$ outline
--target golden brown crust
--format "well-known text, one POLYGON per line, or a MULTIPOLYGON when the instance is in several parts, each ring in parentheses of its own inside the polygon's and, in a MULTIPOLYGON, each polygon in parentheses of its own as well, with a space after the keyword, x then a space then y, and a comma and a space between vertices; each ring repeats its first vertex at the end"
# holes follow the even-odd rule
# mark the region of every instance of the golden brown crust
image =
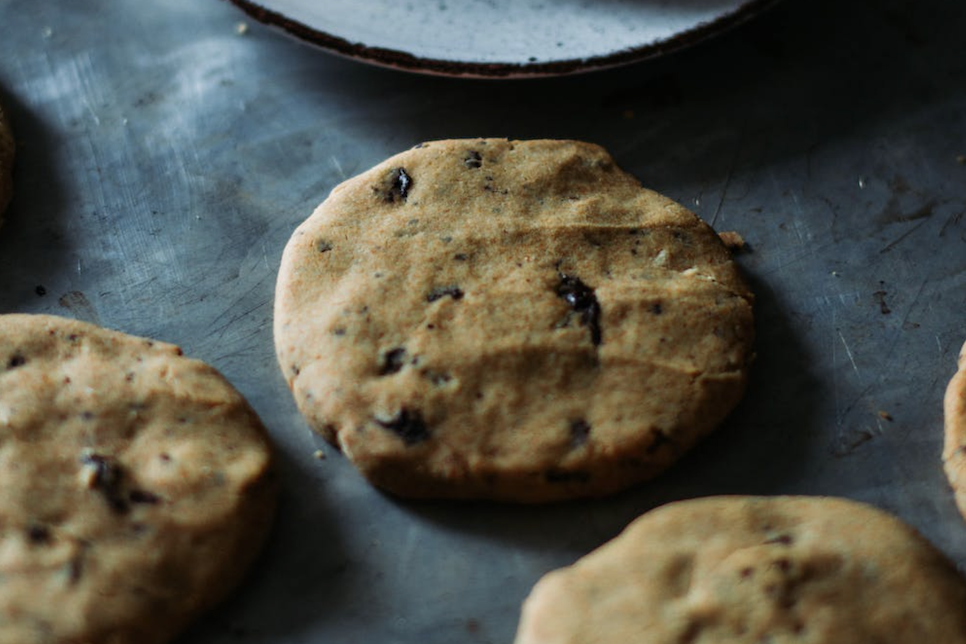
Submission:
POLYGON ((180 632, 192 618, 224 597, 237 583, 267 536, 274 510, 275 485, 267 434, 250 406, 210 365, 183 357, 177 347, 54 316, 0 315, 0 522, 0 641, 22 644, 59 642, 164 643, 180 632))
POLYGON ((966 517, 966 345, 963 345, 958 358, 958 370, 949 383, 944 396, 944 417, 945 438, 943 456, 944 469, 954 491, 957 505, 961 513, 966 517))
POLYGON ((524 605, 515 644, 625 644, 632 641, 653 644, 758 644, 762 642, 809 644, 871 643, 910 644, 933 642, 966 643, 966 585, 951 563, 915 531, 893 517, 866 505, 841 499, 798 497, 719 497, 674 503, 645 514, 630 525, 620 536, 567 568, 549 573, 537 583, 524 605))
POLYGON ((0 227, 4 222, 3 214, 13 194, 12 172, 15 150, 15 145, 9 122, 2 105, 0 105, 0 227))
POLYGON ((339 446, 374 484, 406 496, 473 497, 534 501, 609 493, 657 474, 721 421, 743 394, 753 335, 750 294, 716 234, 687 209, 641 186, 600 147, 573 141, 515 141, 488 139, 431 142, 396 156, 342 185, 296 230, 283 255, 276 294, 275 337, 278 359, 300 408, 314 429, 339 446))

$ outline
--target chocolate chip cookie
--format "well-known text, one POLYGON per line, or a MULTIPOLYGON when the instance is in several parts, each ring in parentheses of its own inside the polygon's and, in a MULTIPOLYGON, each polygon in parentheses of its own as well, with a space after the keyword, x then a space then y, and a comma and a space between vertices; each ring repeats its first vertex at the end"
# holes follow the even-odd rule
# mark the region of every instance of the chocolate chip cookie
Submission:
POLYGON ((27 644, 67 643, 158 644, 171 640, 194 617, 224 597, 238 582, 258 551, 270 527, 276 495, 270 448, 263 426, 247 403, 211 366, 182 356, 177 347, 53 316, 5 315, 0 316, 0 642, 27 644))
POLYGON ((944 403, 945 423, 945 441, 943 455, 944 469, 954 491, 957 505, 961 513, 966 517, 966 344, 959 353, 957 372, 949 383, 945 393, 944 403))
POLYGON ((0 226, 3 222, 3 214, 12 196, 13 189, 12 182, 12 169, 14 158, 15 146, 13 137, 3 105, 0 103, 0 226))
POLYGON ((720 239, 693 212, 642 186, 598 146, 574 141, 440 140, 415 147, 336 187, 290 239, 282 258, 275 300, 275 340, 278 360, 300 408, 312 427, 341 449, 372 483, 398 495, 540 501, 610 493, 658 474, 722 421, 743 394, 753 341, 752 297, 720 239))
POLYGON ((538 582, 524 604, 515 644, 625 644, 632 641, 653 644, 746 644, 777 643, 827 644, 887 642, 891 644, 966 643, 966 584, 950 562, 915 531, 898 520, 867 505, 840 499, 810 497, 718 497, 675 503, 649 512, 630 525, 620 536, 567 568, 552 572, 538 582))

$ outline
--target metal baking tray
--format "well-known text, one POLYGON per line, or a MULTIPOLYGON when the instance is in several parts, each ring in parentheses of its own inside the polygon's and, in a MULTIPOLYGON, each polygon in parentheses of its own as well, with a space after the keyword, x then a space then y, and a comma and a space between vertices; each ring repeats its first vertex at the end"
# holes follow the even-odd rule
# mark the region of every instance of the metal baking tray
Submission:
POLYGON ((515 631, 520 604, 536 579, 614 537, 632 518, 666 501, 723 493, 832 494, 870 502, 911 522, 961 566, 966 563, 966 530, 941 471, 942 395, 966 335, 966 164, 966 10, 958 0, 937 1, 929 12, 899 0, 847 3, 788 0, 749 24, 683 52, 618 70, 560 79, 506 82, 430 78, 384 70, 329 56, 252 23, 229 2, 104 0, 0 0, 0 97, 8 106, 19 141, 15 197, 0 233, 0 311, 59 313, 175 343, 219 368, 250 400, 274 436, 282 462, 283 496, 276 531, 258 564, 236 594, 179 640, 189 643, 509 643, 515 631), (292 231, 339 182, 422 140, 477 136, 578 138, 602 144, 646 185, 680 200, 720 230, 739 230, 750 246, 737 257, 757 296, 757 358, 747 397, 723 427, 661 478, 611 498, 530 507, 490 503, 407 502, 371 489, 342 457, 309 433, 275 364, 271 328, 274 283, 281 251, 292 231))

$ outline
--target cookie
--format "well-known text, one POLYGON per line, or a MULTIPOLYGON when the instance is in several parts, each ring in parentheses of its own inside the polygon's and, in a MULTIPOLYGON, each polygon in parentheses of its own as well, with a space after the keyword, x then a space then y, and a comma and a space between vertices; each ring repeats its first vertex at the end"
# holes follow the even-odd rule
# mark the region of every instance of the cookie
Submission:
POLYGON ((15 148, 13 136, 3 106, 0 104, 0 225, 2 225, 4 212, 12 196, 13 189, 12 182, 12 170, 15 148))
POLYGON ((714 231, 685 208, 643 187, 598 146, 573 141, 476 139, 430 142, 398 155, 340 185, 294 233, 283 254, 276 291, 274 328, 277 357, 298 405, 312 427, 338 446, 372 483, 399 496, 482 498, 531 502, 610 493, 658 474, 722 421, 743 394, 753 343, 752 296, 714 231))
POLYGON ((945 425, 945 438, 943 456, 944 469, 954 491, 957 505, 961 513, 966 517, 966 344, 960 351, 958 362, 958 370, 949 383, 945 393, 944 403, 945 425))
POLYGON ((0 643, 37 644, 96 642, 104 644, 158 644, 171 640, 193 618, 222 598, 237 584, 267 536, 275 506, 275 487, 270 447, 262 424, 247 403, 210 365, 184 357, 177 347, 54 316, 0 315, 0 643))
POLYGON ((549 573, 538 582, 524 603, 515 644, 625 644, 632 641, 653 644, 743 644, 780 643, 823 644, 861 643, 920 644, 925 642, 966 643, 966 584, 949 561, 916 532, 898 520, 867 505, 840 499, 812 497, 715 497, 669 504, 637 519, 619 536, 569 567, 549 573))

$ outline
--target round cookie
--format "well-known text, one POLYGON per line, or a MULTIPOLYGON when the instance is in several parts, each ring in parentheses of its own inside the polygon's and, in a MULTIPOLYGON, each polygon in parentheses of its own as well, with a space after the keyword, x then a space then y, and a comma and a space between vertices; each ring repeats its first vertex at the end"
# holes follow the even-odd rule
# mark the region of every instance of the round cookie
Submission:
POLYGON ((275 482, 267 433, 249 404, 210 366, 185 357, 177 347, 54 316, 2 315, 0 325, 0 641, 33 644, 96 642, 107 644, 159 644, 171 640, 195 616, 221 599, 237 584, 269 532, 275 501, 275 482))
POLYGON ((313 428, 339 447, 373 484, 402 496, 541 501, 610 493, 660 473, 726 416, 744 392, 753 336, 751 296, 718 236, 691 211, 641 186, 600 147, 575 141, 478 139, 430 142, 398 155, 340 185, 294 233, 282 256, 275 301, 275 341, 278 359, 299 407, 313 428))
POLYGON ((2 104, 0 104, 0 225, 3 225, 3 214, 12 196, 13 191, 12 180, 12 171, 15 149, 14 139, 2 104))
POLYGON ((966 643, 966 584, 950 562, 915 531, 898 520, 867 505, 841 499, 810 497, 715 497, 669 504, 637 519, 619 536, 569 567, 549 573, 538 582, 524 603, 515 644, 625 644, 632 641, 653 644, 828 644, 887 642, 891 644, 966 643))
POLYGON ((957 372, 948 384, 944 399, 944 417, 945 438, 943 456, 944 469, 954 491, 957 505, 961 513, 966 517, 966 344, 959 353, 957 372))

